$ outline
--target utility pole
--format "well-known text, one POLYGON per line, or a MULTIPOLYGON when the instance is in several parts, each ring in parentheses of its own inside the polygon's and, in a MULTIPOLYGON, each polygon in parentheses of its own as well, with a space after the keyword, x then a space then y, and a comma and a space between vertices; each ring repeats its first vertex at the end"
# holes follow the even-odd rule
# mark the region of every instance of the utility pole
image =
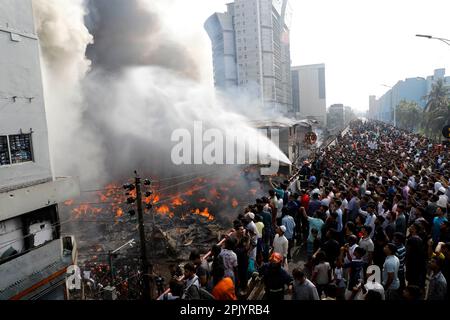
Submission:
POLYGON ((141 179, 135 170, 135 177, 136 197, 138 216, 138 225, 140 240, 141 260, 142 264, 143 276, 143 300, 150 300, 150 291, 149 266, 147 258, 146 243, 144 225, 143 211, 142 204, 141 183, 141 179))
POLYGON ((110 249, 108 253, 109 259, 110 274, 111 278, 111 286, 113 286, 115 282, 115 277, 113 269, 113 254, 111 250, 110 249))

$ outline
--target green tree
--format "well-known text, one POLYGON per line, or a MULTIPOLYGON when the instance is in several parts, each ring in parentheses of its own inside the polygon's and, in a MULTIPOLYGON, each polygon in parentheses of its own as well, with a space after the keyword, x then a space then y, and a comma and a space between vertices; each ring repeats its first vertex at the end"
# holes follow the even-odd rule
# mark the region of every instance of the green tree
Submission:
POLYGON ((425 98, 427 102, 425 109, 424 126, 424 131, 430 138, 435 139, 441 139, 442 137, 441 133, 442 129, 446 124, 450 124, 450 101, 449 97, 450 91, 448 87, 446 87, 444 81, 440 78, 432 87, 431 91, 425 98))
POLYGON ((402 100, 396 108, 396 114, 397 124, 400 128, 411 131, 415 131, 419 129, 423 112, 420 106, 416 102, 410 101, 402 100))

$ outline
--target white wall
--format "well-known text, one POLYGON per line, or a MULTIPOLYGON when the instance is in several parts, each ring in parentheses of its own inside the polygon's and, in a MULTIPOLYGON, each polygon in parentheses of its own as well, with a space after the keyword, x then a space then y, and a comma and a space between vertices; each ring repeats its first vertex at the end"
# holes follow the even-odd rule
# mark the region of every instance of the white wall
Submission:
POLYGON ((29 228, 29 232, 30 234, 34 234, 34 239, 33 246, 36 247, 41 245, 51 240, 53 240, 53 230, 51 221, 42 221, 44 222, 35 223, 30 225, 29 228))
POLYGON ((44 106, 38 43, 34 28, 31 0, 0 0, 0 7, 0 135, 18 134, 21 129, 23 133, 33 132, 32 137, 34 162, 4 166, 0 166, 0 189, 52 177, 49 155, 47 126, 44 106), (20 41, 12 41, 12 33, 14 37, 20 41), (14 103, 13 95, 18 97, 14 103), (30 103, 29 98, 33 98, 30 103))
POLYGON ((311 116, 315 117, 324 124, 326 124, 326 99, 321 99, 319 93, 319 77, 318 68, 324 68, 324 65, 312 65, 310 66, 293 67, 293 71, 298 72, 299 76, 299 81, 300 117, 305 118, 311 116))

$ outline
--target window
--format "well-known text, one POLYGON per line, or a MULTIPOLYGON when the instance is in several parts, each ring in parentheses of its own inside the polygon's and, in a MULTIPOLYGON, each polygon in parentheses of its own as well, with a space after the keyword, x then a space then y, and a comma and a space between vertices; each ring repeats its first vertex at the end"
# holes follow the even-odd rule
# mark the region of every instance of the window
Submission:
POLYGON ((0 166, 12 164, 16 164, 20 163, 33 161, 32 146, 31 134, 16 134, 18 135, 0 136, 0 166))
POLYGON ((19 163, 33 161, 32 152, 31 134, 20 134, 16 135, 10 135, 9 140, 11 155, 11 159, 12 163, 19 163))
POLYGON ((8 165, 12 162, 10 162, 9 151, 8 145, 7 136, 0 136, 0 166, 7 165, 8 165))

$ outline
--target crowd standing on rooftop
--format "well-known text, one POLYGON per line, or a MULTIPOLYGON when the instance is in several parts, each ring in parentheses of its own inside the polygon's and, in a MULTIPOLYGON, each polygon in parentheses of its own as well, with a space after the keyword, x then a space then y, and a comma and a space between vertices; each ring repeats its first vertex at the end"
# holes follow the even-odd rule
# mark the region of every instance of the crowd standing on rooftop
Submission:
POLYGON ((259 198, 236 218, 233 224, 234 232, 227 237, 224 247, 213 247, 212 263, 203 262, 195 251, 191 257, 191 263, 185 267, 186 284, 177 283, 179 296, 185 300, 188 292, 197 291, 197 297, 211 293, 211 299, 235 300, 246 296, 249 278, 257 272, 264 283, 265 299, 274 300, 290 299, 297 300, 337 299, 342 300, 449 300, 450 262, 450 224, 447 216, 450 206, 450 154, 448 144, 437 144, 420 135, 404 131, 380 122, 356 120, 350 124, 350 130, 338 139, 336 144, 318 151, 310 161, 305 161, 294 177, 279 184, 273 183, 266 196, 259 198), (303 268, 289 268, 294 248, 304 253, 307 260, 303 268))

